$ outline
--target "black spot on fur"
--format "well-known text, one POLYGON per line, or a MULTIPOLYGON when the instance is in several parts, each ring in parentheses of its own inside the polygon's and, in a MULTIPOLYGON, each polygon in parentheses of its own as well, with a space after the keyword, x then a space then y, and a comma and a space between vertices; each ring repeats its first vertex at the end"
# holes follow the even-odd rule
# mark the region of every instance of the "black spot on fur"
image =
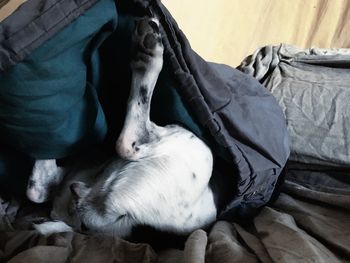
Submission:
POLYGON ((197 179, 197 175, 194 173, 192 173, 192 176, 195 181, 197 179))
POLYGON ((159 141, 160 139, 154 132, 145 128, 138 134, 138 145, 141 145, 151 143, 149 142, 155 143, 159 141))
POLYGON ((139 137, 138 142, 139 140, 139 145, 141 145, 146 144, 150 142, 150 138, 149 133, 146 132, 141 135, 139 137))
POLYGON ((119 215, 121 216, 117 217, 117 220, 115 221, 118 221, 122 219, 127 215, 125 214, 123 215, 119 215))
POLYGON ((31 179, 28 181, 28 187, 31 188, 35 186, 35 181, 31 179))
POLYGON ((147 104, 148 102, 147 90, 146 86, 141 86, 140 89, 140 93, 139 93, 142 105, 143 104, 147 104))
POLYGON ((183 201, 182 201, 177 204, 179 205, 177 206, 182 207, 186 209, 190 206, 189 205, 187 202, 183 201))

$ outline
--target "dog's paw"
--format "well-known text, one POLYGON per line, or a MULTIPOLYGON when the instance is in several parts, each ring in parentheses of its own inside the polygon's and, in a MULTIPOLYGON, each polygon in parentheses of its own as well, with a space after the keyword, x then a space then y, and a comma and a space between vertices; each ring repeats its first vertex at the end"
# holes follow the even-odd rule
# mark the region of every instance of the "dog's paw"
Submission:
POLYGON ((55 233, 69 232, 73 232, 73 229, 68 225, 61 221, 49 221, 38 224, 33 224, 33 228, 39 233, 42 235, 49 235, 55 233))
POLYGON ((159 21, 155 18, 143 18, 137 21, 134 32, 132 42, 132 61, 131 65, 134 69, 150 67, 155 66, 162 66, 163 47, 162 40, 159 28, 159 21))
POLYGON ((42 203, 48 201, 50 192, 54 186, 58 185, 61 181, 63 177, 63 169, 57 166, 55 159, 50 159, 46 160, 37 160, 34 165, 31 176, 28 181, 26 194, 29 200, 36 203, 42 203))

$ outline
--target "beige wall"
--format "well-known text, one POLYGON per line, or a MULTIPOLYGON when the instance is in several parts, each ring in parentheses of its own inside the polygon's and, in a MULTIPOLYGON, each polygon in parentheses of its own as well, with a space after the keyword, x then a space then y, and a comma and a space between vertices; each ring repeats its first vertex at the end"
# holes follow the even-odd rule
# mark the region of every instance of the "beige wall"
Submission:
MULTIPOLYGON (((350 0, 161 0, 169 9, 189 39, 193 48, 207 60, 219 62, 235 66, 239 64, 241 60, 259 47, 270 44, 288 43, 303 47, 345 47, 350 48, 350 0)), ((7 4, 0 9, 0 21, 26 0, 0 0, 7 4)))
POLYGON ((27 0, 0 0, 0 22, 3 20, 10 14, 19 6, 27 0))
POLYGON ((163 0, 163 4, 167 6, 190 41, 193 48, 207 60, 225 63, 235 66, 246 56, 250 54, 258 47, 270 44, 288 43, 303 47, 350 47, 350 0, 163 0))

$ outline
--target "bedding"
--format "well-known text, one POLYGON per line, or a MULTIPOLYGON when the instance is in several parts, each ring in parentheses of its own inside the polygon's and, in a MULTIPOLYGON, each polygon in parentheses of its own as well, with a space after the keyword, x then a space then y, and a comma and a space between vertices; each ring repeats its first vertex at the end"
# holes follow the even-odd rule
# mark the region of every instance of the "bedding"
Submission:
POLYGON ((184 249, 171 249, 156 251, 149 245, 132 243, 116 238, 104 238, 82 235, 78 233, 66 233, 56 234, 46 237, 40 236, 33 231, 20 229, 25 227, 24 218, 29 219, 29 210, 25 211, 18 210, 18 203, 1 202, 1 211, 2 215, 0 239, 0 262, 65 262, 69 260, 77 262, 225 262, 350 262, 350 248, 349 235, 350 223, 349 208, 350 201, 349 182, 343 182, 334 178, 336 172, 320 173, 296 169, 290 171, 282 192, 274 205, 263 208, 259 215, 247 224, 225 221, 219 221, 207 232, 200 230, 195 231, 188 237, 184 249), (298 178, 297 182, 294 177, 298 178))
MULTIPOLYGON (((166 8, 158 1, 136 1, 92 0, 60 1, 33 0, 25 2, 20 8, 0 24, 0 64, 0 107, 4 109, 0 113, 0 151, 6 158, 0 159, 0 188, 9 191, 4 185, 19 178, 19 167, 30 167, 32 159, 66 159, 102 144, 112 151, 123 122, 130 83, 130 38, 135 19, 151 13, 160 19, 164 48, 164 65, 152 101, 151 120, 160 125, 179 123, 186 127, 207 143, 214 154, 214 171, 228 180, 229 201, 225 202, 221 217, 252 213, 270 200, 289 155, 289 144, 286 124, 282 111, 275 98, 254 78, 228 66, 207 63, 192 50, 187 40, 166 8), (9 155, 7 147, 19 154, 9 155), (22 159, 12 158, 20 154, 24 155, 22 159), (23 166, 17 163, 29 164, 23 166)), ((31 169, 26 169, 21 175, 29 174, 31 169)))
POLYGON ((244 61, 239 68, 244 72, 255 77, 275 96, 284 111, 288 125, 288 129, 291 139, 291 155, 289 160, 303 163, 327 166, 345 167, 350 165, 350 146, 349 142, 350 134, 349 124, 350 120, 350 107, 348 100, 350 93, 350 80, 349 69, 350 53, 349 49, 322 49, 312 48, 308 50, 303 50, 293 46, 285 45, 263 47, 255 52, 252 57, 244 61))
MULTIPOLYGON (((152 6, 164 22, 166 54, 165 70, 160 77, 159 87, 165 87, 163 80, 170 85, 161 90, 153 114, 162 123, 180 121, 208 141, 221 164, 217 171, 235 176, 233 198, 226 212, 211 229, 194 231, 187 239, 183 248, 156 249, 145 243, 133 243, 117 238, 83 235, 79 233, 62 233, 42 237, 31 229, 32 221, 47 217, 50 209, 48 205, 34 205, 21 198, 0 198, 0 262, 246 262, 350 262, 350 173, 347 162, 348 154, 347 124, 348 108, 343 98, 348 92, 349 59, 347 50, 300 50, 287 45, 263 47, 243 62, 238 71, 227 66, 207 63, 194 53, 169 13, 156 1, 152 1, 152 6), (269 201, 283 167, 289 155, 289 144, 285 122, 285 117, 290 135, 292 155, 286 169, 285 179, 280 195, 269 201), (316 129, 319 124, 334 130, 321 133, 316 129), (163 98, 169 98, 165 104, 170 114, 164 114, 161 102, 163 98), (305 102, 313 101, 318 110, 311 109, 305 102), (251 207, 256 215, 251 218, 251 207), (325 103, 316 103, 322 97, 325 103)), ((93 88, 106 85, 117 87, 119 103, 111 104, 110 99, 115 98, 116 89, 101 91, 100 96, 104 111, 109 113, 105 117, 110 129, 114 132, 119 129, 110 121, 122 116, 123 85, 127 85, 128 73, 122 66, 127 60, 125 49, 128 45, 128 29, 132 23, 128 7, 133 1, 120 1, 118 8, 118 30, 109 33, 108 39, 99 47, 94 59, 103 66, 103 71, 86 71, 93 88), (123 54, 106 53, 112 45, 123 54), (120 84, 113 77, 116 69, 120 70, 120 84)), ((2 161, 26 159, 30 170, 30 160, 12 149, 2 147, 2 161)), ((24 52, 14 56, 7 56, 5 51, 5 58, 9 58, 6 70, 13 70, 28 57, 24 52)), ((88 17, 87 10, 80 9, 73 20, 63 22, 73 26, 80 22, 79 11, 88 17)), ((38 53, 49 42, 44 41, 25 50, 38 53)), ((56 36, 65 31, 66 27, 57 30, 49 41, 54 41, 56 36)), ((73 1, 80 4, 91 3, 93 13, 93 1, 73 1)), ((108 0, 101 0, 97 5, 110 4, 108 0)), ((140 11, 149 1, 137 1, 142 3, 140 11)), ((4 49, 9 51, 9 45, 2 43, 4 49)), ((27 5, 41 0, 26 1, 27 5)), ((21 165, 12 164, 11 170, 21 165)), ((3 174, 7 174, 8 170, 1 169, 3 174)), ((90 64, 85 59, 83 65, 90 64)))
MULTIPOLYGON (((286 177, 280 194, 276 201, 263 208, 257 216, 250 220, 243 221, 227 220, 218 221, 211 229, 194 231, 187 239, 183 249, 174 249, 156 250, 147 244, 131 243, 117 238, 104 238, 84 235, 77 233, 62 233, 44 237, 28 229, 31 219, 44 216, 47 211, 33 207, 27 203, 22 204, 14 200, 1 202, 0 245, 0 257, 3 262, 47 262, 65 262, 69 260, 76 262, 251 262, 350 262, 350 170, 337 159, 338 153, 333 149, 333 155, 325 155, 321 166, 317 147, 307 147, 300 154, 305 154, 309 159, 291 160, 287 167, 286 177)), ((290 87, 283 84, 295 78, 296 89, 303 90, 315 88, 315 92, 305 92, 304 99, 307 101, 319 99, 319 90, 339 88, 332 82, 319 81, 317 86, 312 86, 312 76, 317 72, 321 73, 324 79, 329 80, 327 73, 336 74, 350 69, 333 62, 335 56, 342 61, 348 61, 347 50, 302 50, 286 45, 270 46, 259 49, 256 54, 248 58, 241 64, 240 69, 248 74, 260 75, 259 80, 275 94, 284 109, 289 125, 296 125, 300 116, 289 112, 299 112, 301 107, 308 107, 298 100, 283 107, 285 101, 291 101, 294 97, 293 92, 281 91, 290 87), (286 66, 294 74, 281 73, 286 66), (297 62, 299 55, 303 57, 302 62, 297 62), (288 50, 288 59, 283 59, 288 50), (308 70, 300 70, 306 66, 308 70)), ((292 151, 294 155, 299 156, 299 140, 305 134, 311 132, 307 129, 295 134, 291 131, 292 151)), ((324 147, 334 147, 333 143, 321 137, 317 137, 324 147)), ((337 105, 343 103, 343 97, 332 96, 331 103, 337 105)), ((336 148, 341 154, 348 145, 348 141, 344 141, 344 145, 338 144, 336 148)), ((319 109, 313 116, 316 120, 326 113, 319 109)), ((344 82, 342 87, 346 89, 350 82, 344 82)), ((336 132, 343 134, 343 126, 337 126, 342 129, 336 132)), ((347 112, 338 112, 339 116, 344 116, 347 112)), ((328 111, 328 106, 323 109, 328 111)), ((287 127, 292 131, 292 127, 287 127)))

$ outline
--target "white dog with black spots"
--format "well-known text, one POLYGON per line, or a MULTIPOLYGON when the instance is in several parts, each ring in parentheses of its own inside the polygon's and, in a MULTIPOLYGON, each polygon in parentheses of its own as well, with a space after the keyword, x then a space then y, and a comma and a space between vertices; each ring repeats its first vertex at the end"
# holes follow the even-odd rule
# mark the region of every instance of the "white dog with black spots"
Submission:
MULTIPOLYGON (((208 146, 193 133, 177 125, 159 126, 150 120, 150 108, 153 91, 163 64, 163 49, 158 19, 143 18, 137 24, 133 34, 132 82, 124 126, 116 143, 116 150, 119 156, 101 163, 93 168, 83 171, 69 170, 60 186, 61 190, 53 199, 52 221, 36 224, 35 228, 42 234, 49 234, 55 232, 78 231, 126 237, 132 233, 132 228, 141 225, 149 226, 161 231, 179 234, 187 234, 196 229, 210 225, 216 219, 217 213, 213 192, 209 185, 213 167, 213 156, 208 146)), ((38 160, 35 165, 28 184, 27 195, 30 200, 40 203, 48 200, 51 186, 59 184, 66 172, 57 166, 55 160, 38 160)))

